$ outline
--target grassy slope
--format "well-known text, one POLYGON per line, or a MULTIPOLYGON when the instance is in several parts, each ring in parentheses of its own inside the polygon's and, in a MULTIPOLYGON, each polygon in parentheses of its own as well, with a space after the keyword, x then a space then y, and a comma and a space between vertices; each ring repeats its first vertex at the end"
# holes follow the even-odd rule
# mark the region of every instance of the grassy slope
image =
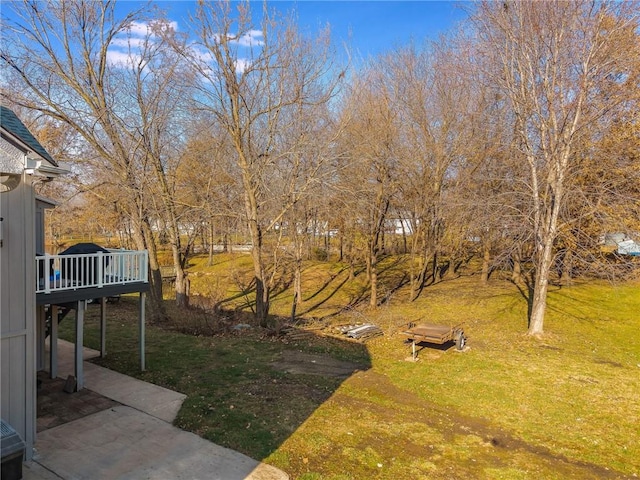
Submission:
MULTIPOLYGON (((386 336, 362 345, 322 338, 285 342, 250 334, 246 336, 194 337, 150 328, 147 342, 149 371, 138 376, 187 393, 189 397, 176 423, 212 440, 277 465, 297 478, 613 478, 640 473, 640 338, 640 284, 614 286, 596 281, 551 291, 543 339, 526 337, 526 303, 510 284, 496 279, 487 287, 479 287, 475 275, 446 281, 428 288, 416 303, 401 302, 402 291, 393 295, 390 306, 332 317, 331 322, 346 322, 368 319, 382 326, 386 336), (404 361, 410 352, 397 332, 400 323, 418 319, 446 324, 460 320, 466 321, 470 350, 464 353, 424 348, 417 363, 404 361), (335 379, 285 374, 268 365, 285 349, 323 352, 370 366, 342 382, 335 379)), ((347 282, 348 273, 338 265, 309 265, 305 273, 305 299, 301 310, 319 318, 360 297, 364 287, 359 277, 347 282)), ((135 306, 125 302, 111 316, 107 366, 135 374, 135 306)), ((191 287, 225 299, 245 281, 246 258, 219 257, 216 267, 195 264, 191 287)), ((274 310, 284 315, 289 311, 290 292, 284 291, 274 300, 274 310)), ((95 344, 95 320, 89 320, 87 344, 95 344)), ((388 264, 388 289, 393 286, 395 265, 388 264)), ((241 295, 228 306, 244 301, 241 295)), ((183 322, 192 321, 192 315, 184 315, 183 322)))

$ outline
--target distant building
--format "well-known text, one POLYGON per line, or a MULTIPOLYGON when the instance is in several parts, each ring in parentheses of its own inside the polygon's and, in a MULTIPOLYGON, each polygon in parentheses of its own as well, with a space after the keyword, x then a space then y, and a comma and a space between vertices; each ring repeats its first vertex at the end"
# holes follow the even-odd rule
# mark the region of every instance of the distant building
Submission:
POLYGON ((638 234, 635 239, 632 236, 622 232, 615 232, 613 233, 608 233, 603 235, 600 240, 601 245, 611 251, 615 250, 620 255, 640 256, 640 242, 635 240, 640 237, 638 234))
POLYGON ((625 240, 618 243, 617 250, 617 254, 623 255, 640 256, 640 244, 632 240, 625 240))
POLYGON ((600 238, 600 242, 602 246, 609 247, 617 247, 619 243, 629 239, 626 234, 621 232, 616 232, 614 233, 609 233, 605 234, 600 238))

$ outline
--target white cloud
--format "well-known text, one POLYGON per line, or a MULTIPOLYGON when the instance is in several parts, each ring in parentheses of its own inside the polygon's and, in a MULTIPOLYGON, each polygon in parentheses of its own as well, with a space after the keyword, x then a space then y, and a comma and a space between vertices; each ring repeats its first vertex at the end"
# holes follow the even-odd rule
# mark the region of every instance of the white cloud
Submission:
POLYGON ((208 50, 195 43, 192 43, 187 46, 187 50, 189 53, 189 55, 196 59, 198 62, 208 64, 214 61, 214 57, 212 53, 208 50))
POLYGON ((172 30, 176 32, 178 31, 178 23, 175 21, 172 21, 168 22, 164 22, 161 28, 162 31, 167 31, 172 30))
POLYGON ((264 46, 263 33, 261 30, 250 30, 233 41, 238 42, 238 45, 246 47, 260 46, 264 46))
POLYGON ((115 48, 119 48, 128 49, 130 45, 133 48, 141 48, 144 44, 144 38, 126 38, 120 37, 118 38, 114 38, 111 43, 110 47, 115 48))
POLYGON ((170 30, 178 31, 178 23, 174 21, 167 22, 163 21, 152 26, 152 24, 145 22, 139 22, 135 21, 130 23, 128 27, 128 31, 132 37, 145 38, 147 35, 156 36, 156 35, 152 33, 154 27, 156 28, 160 25, 161 30, 165 31, 170 30))
POLYGON ((112 65, 116 66, 125 67, 133 65, 139 62, 141 58, 139 55, 132 54, 128 52, 123 52, 112 49, 107 50, 107 62, 112 65))
MULTIPOLYGON (((212 53, 204 48, 194 43, 192 43, 188 48, 192 57, 200 64, 200 66, 211 74, 217 69, 216 64, 217 63, 212 53)), ((239 58, 235 60, 235 71, 240 74, 245 72, 251 65, 251 60, 247 58, 239 58)))
MULTIPOLYGON (((264 46, 263 34, 261 30, 249 30, 249 31, 241 35, 231 33, 227 34, 227 39, 233 44, 243 47, 264 46)), ((213 38, 216 42, 220 42, 221 38, 221 34, 214 34, 213 38)))
POLYGON ((248 59, 244 59, 240 58, 236 60, 235 65, 235 71, 240 74, 245 72, 251 65, 251 63, 248 59))
POLYGON ((143 37, 147 35, 150 31, 149 25, 145 22, 139 22, 135 21, 130 24, 128 29, 130 33, 134 36, 143 37))
MULTIPOLYGON (((141 56, 135 53, 137 50, 141 50, 147 40, 153 41, 157 36, 152 33, 152 26, 148 23, 135 21, 130 23, 126 31, 121 32, 117 37, 112 40, 107 53, 107 61, 112 65, 124 67, 132 65, 140 61, 141 56)), ((178 31, 178 25, 176 21, 171 22, 167 22, 162 25, 163 30, 172 29, 178 31)))

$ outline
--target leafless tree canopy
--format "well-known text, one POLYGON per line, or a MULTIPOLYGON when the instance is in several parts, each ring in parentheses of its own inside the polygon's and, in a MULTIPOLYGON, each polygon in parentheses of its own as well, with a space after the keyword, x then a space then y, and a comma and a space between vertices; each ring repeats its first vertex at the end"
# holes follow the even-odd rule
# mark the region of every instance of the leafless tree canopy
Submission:
MULTIPOLYGON (((101 229, 150 252, 157 319, 163 318, 159 265, 165 261, 174 267, 176 300, 185 307, 189 296, 188 259, 198 245, 208 250, 211 262, 215 244, 249 243, 252 249, 255 322, 268 326, 270 300, 279 281, 290 275, 294 286, 293 318, 302 295, 303 260, 335 257, 347 263, 353 276, 365 271, 369 304, 374 309, 390 294, 379 282, 379 262, 391 253, 402 259, 409 302, 461 265, 477 257, 481 282, 487 283, 495 270, 505 271, 529 301, 528 332, 542 334, 549 282, 569 282, 577 275, 613 276, 631 263, 607 257, 600 240, 617 231, 640 242, 640 137, 640 53, 637 2, 586 1, 502 2, 484 1, 473 4, 468 22, 436 41, 399 47, 355 67, 340 65, 327 28, 313 38, 297 30, 295 16, 280 16, 266 4, 200 1, 187 26, 176 27, 150 5, 120 16, 114 2, 28 1, 7 4, 11 14, 3 18, 2 98, 32 120, 35 132, 57 153, 78 165, 77 188, 68 193, 67 222, 88 217, 80 212, 98 203, 105 213, 101 229)), ((92 222, 79 220, 85 229, 92 222)))

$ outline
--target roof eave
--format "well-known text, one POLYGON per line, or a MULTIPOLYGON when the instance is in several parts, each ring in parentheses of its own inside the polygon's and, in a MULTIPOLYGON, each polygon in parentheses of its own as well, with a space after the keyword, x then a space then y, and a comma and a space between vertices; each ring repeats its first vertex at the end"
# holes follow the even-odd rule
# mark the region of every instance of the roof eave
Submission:
POLYGON ((26 172, 33 175, 43 176, 51 179, 63 175, 70 173, 70 169, 64 165, 53 165, 45 159, 40 158, 39 159, 28 157, 27 159, 26 172))

